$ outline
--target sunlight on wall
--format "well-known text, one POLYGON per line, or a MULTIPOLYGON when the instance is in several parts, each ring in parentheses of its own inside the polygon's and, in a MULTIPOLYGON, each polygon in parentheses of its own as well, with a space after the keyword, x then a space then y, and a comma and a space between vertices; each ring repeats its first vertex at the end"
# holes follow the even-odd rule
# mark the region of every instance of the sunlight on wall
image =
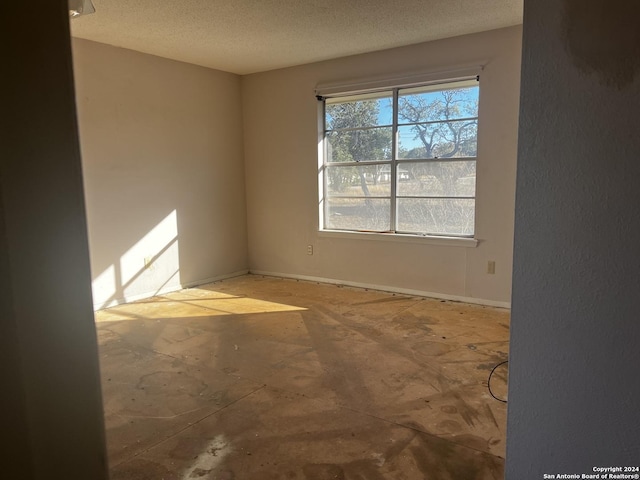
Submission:
POLYGON ((95 278, 92 284, 94 304, 96 309, 108 307, 124 301, 132 301, 181 288, 179 274, 179 254, 177 220, 177 215, 175 209, 128 250, 116 261, 95 278))
POLYGON ((174 210, 123 255, 120 260, 122 282, 125 297, 142 292, 153 292, 168 287, 180 287, 178 272, 179 267, 178 237, 176 211, 174 210))

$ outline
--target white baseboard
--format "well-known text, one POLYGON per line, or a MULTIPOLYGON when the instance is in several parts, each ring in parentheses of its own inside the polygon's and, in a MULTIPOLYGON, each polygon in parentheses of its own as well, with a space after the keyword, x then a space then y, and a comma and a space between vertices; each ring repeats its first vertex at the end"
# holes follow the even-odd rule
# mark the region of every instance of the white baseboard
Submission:
POLYGON ((109 300, 108 302, 103 302, 93 303, 94 311, 96 311, 122 304, 145 299, 169 293, 188 288, 193 288, 198 286, 248 274, 249 270, 242 270, 231 273, 208 278, 187 283, 160 288, 159 290, 130 295, 126 295, 121 298, 109 300))
POLYGON ((424 297, 434 298, 487 306, 510 309, 510 302, 503 302, 485 299, 418 290, 394 287, 392 286, 372 284, 320 277, 256 270, 243 270, 208 278, 164 288, 154 291, 131 295, 127 295, 122 298, 111 300, 106 303, 97 303, 93 305, 95 311, 118 305, 148 298, 188 288, 193 288, 198 286, 244 275, 249 273, 259 275, 308 281, 347 286, 424 297))
POLYGON ((320 277, 273 272, 257 270, 250 270, 249 273, 259 275, 293 279, 316 282, 354 287, 396 293, 455 301, 486 306, 510 309, 511 305, 510 302, 504 302, 478 298, 446 294, 442 293, 400 288, 389 286, 363 283, 320 277))
POLYGON ((223 280, 240 276, 248 274, 250 270, 246 269, 226 274, 217 276, 184 284, 183 283, 182 288, 194 288, 203 285, 223 280))

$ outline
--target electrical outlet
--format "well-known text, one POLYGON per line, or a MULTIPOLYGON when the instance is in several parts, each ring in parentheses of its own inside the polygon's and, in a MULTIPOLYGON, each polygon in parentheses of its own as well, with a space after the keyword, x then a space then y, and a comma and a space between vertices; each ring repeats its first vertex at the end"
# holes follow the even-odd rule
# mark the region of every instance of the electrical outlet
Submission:
POLYGON ((144 257, 144 268, 147 269, 152 269, 154 268, 153 261, 153 257, 144 257))
POLYGON ((495 261, 491 260, 489 260, 487 266, 487 273, 490 274, 495 274, 495 261))
POLYGON ((309 255, 313 255, 313 245, 308 245, 307 248, 307 254, 309 255))

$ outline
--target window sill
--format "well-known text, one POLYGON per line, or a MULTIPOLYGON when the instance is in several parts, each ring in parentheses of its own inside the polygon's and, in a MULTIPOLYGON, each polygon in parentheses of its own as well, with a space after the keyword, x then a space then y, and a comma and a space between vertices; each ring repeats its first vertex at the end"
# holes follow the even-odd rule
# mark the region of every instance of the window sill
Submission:
POLYGON ((458 247, 473 248, 477 247, 479 241, 474 238, 435 236, 426 236, 406 234, 383 233, 367 232, 356 232, 336 230, 319 230, 318 234, 320 237, 333 238, 340 238, 358 240, 385 241, 390 242, 423 244, 443 246, 453 246, 458 247))

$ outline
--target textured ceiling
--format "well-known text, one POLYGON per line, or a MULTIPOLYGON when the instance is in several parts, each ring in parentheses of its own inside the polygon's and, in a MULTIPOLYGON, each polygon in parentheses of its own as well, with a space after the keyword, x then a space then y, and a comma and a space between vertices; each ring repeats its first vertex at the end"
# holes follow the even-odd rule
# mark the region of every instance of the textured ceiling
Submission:
POLYGON ((239 74, 247 74, 334 58, 515 25, 522 22, 522 0, 213 0, 93 0, 97 13, 76 18, 71 21, 73 36, 239 74))

